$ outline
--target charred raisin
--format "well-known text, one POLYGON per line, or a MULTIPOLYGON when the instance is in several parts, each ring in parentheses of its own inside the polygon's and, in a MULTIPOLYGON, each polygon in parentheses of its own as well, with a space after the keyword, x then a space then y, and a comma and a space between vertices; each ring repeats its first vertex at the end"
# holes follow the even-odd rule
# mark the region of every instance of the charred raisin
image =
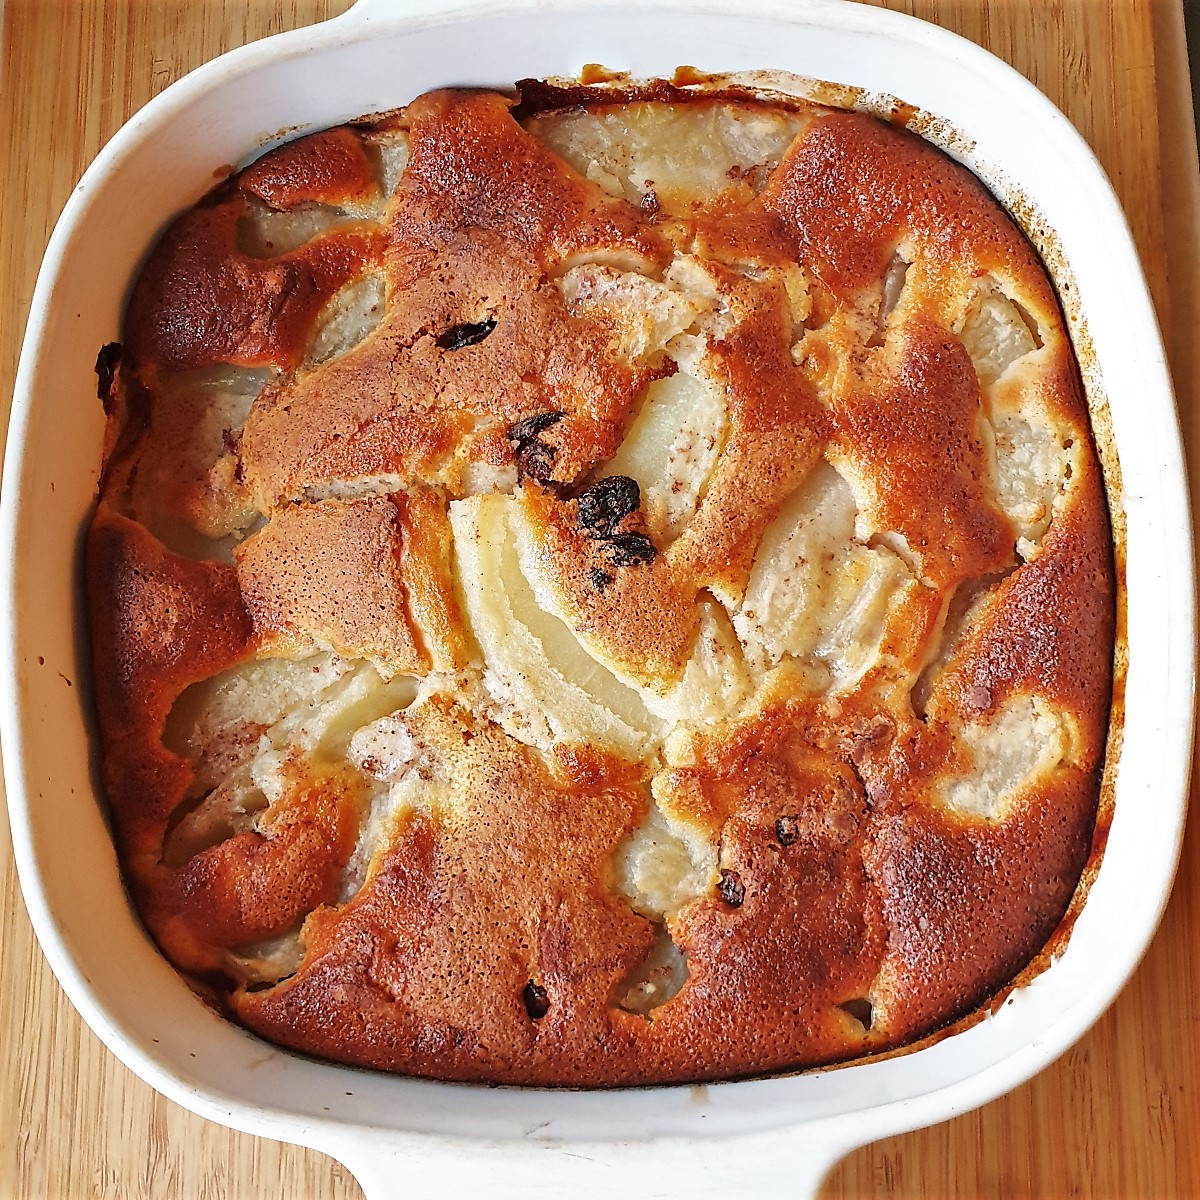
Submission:
POLYGON ((520 421, 509 427, 507 434, 510 441, 517 444, 532 440, 547 429, 558 423, 566 414, 560 410, 535 414, 520 421))
POLYGON ((651 562, 656 555, 657 551, 652 541, 646 535, 639 533, 632 532, 615 534, 606 544, 605 550, 616 566, 638 565, 651 562))
POLYGON ((545 989, 532 981, 528 981, 523 990, 522 997, 527 1014, 533 1020, 539 1020, 546 1015, 550 1007, 549 997, 545 989))
POLYGON ((626 516, 636 511, 640 504, 640 487, 634 479, 619 474, 603 478, 581 493, 577 500, 579 522, 591 538, 604 539, 613 537, 619 522, 626 516))
POLYGON ((745 895, 745 888, 738 874, 732 870, 724 869, 720 872, 718 891, 722 900, 731 907, 738 907, 743 903, 745 895))
POLYGON ((519 479, 530 478, 544 483, 550 480, 557 451, 555 447, 541 441, 539 437, 541 433, 559 422, 565 414, 561 411, 552 411, 533 415, 520 421, 509 427, 507 435, 513 445, 519 479))
POLYGON ((490 318, 480 322, 458 324, 449 327, 436 337, 436 343, 442 350, 455 351, 482 342, 496 327, 497 321, 490 318))
POLYGON ((782 846, 789 846, 795 843, 799 835, 799 821, 794 815, 783 815, 775 821, 775 835, 782 846))
POLYGON ((553 469, 553 461, 556 455, 556 448, 534 439, 517 446, 515 458, 519 479, 529 478, 539 482, 546 482, 550 480, 553 469))
POLYGON ((102 347, 98 354, 95 366, 95 370, 97 377, 97 397, 103 401, 107 399, 113 384, 116 371, 122 356, 123 348, 120 342, 110 342, 102 347))

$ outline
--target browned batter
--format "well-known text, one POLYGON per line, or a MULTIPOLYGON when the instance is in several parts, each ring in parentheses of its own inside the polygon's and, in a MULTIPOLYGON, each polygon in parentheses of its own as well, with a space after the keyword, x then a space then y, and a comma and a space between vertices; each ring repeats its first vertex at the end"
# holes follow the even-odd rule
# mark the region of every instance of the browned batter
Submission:
POLYGON ((134 284, 121 347, 104 353, 109 449, 88 547, 88 579, 105 784, 127 883, 145 923, 175 965, 201 979, 232 1017, 277 1043, 342 1061, 449 1079, 581 1086, 711 1079, 842 1060, 906 1043, 976 1008, 1034 957, 1063 917, 1091 845, 1109 704, 1114 616, 1112 542, 1077 369, 1046 271, 1013 223, 969 173, 914 135, 866 116, 785 99, 623 85, 433 92, 389 116, 298 138, 223 183, 165 231, 134 284))

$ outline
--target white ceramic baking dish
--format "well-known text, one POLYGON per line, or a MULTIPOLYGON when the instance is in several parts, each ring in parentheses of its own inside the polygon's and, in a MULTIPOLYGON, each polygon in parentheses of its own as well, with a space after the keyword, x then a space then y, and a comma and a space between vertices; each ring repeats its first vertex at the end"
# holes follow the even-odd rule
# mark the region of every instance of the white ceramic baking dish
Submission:
POLYGON ((1161 343, 1140 266, 1116 199, 1089 149, 1057 110, 1018 74, 969 42, 900 15, 833 0, 640 0, 361 1, 343 18, 234 51, 169 88, 117 134, 77 186, 52 237, 35 293, 13 404, 1 503, 4 545, 3 762, 16 858, 31 918, 54 972, 93 1030, 139 1076, 185 1107, 239 1129, 319 1148, 346 1163, 369 1195, 494 1195, 803 1195, 815 1190, 829 1165, 853 1146, 965 1112, 1025 1080, 1077 1040, 1112 1000, 1145 950, 1167 898, 1181 838, 1191 743, 1194 627, 1191 535, 1179 435, 1161 343), (466 1087, 380 1075, 305 1060, 267 1045, 209 1012, 156 952, 126 903, 95 785, 86 698, 86 637, 80 609, 79 544, 95 491, 103 426, 92 370, 98 347, 117 337, 126 288, 156 229, 210 187, 215 167, 242 162, 278 130, 318 127, 403 103, 428 88, 451 83, 507 84, 522 76, 575 73, 589 60, 653 77, 684 63, 711 70, 781 69, 890 94, 946 119, 927 128, 1013 204, 1052 260, 1076 342, 1081 344, 1092 406, 1108 405, 1125 490, 1113 494, 1127 521, 1128 651, 1127 713, 1109 848, 1063 956, 983 1022, 910 1054, 807 1075, 707 1086, 584 1093, 466 1087))

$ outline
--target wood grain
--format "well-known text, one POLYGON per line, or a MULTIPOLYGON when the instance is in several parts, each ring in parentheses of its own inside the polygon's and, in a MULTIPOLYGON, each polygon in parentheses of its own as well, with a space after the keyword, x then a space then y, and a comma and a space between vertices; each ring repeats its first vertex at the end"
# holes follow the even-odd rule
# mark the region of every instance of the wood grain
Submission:
MULTIPOLYGON (((1164 926, 1133 981, 1096 1028, 1054 1066, 1027 1086, 971 1115, 861 1150, 836 1169, 825 1188, 827 1197, 1200 1197, 1200 833, 1193 821, 1164 926)), ((234 1133, 200 1119, 156 1095, 110 1056, 67 1004, 37 949, 17 888, 7 836, 0 836, 0 1199, 286 1197, 302 1200, 348 1200, 361 1194, 345 1170, 321 1155, 234 1133)), ((1200 477, 1200 340, 1194 335, 1200 308, 1200 197, 1178 0, 888 0, 892 6, 952 28, 1010 61, 1061 106, 1096 150, 1125 205, 1167 334, 1194 477, 1200 477)), ((0 120, 0 402, 6 414, 18 349, 38 264, 55 217, 84 167, 128 116, 184 71, 244 41, 334 15, 349 6, 341 0, 6 0, 0 120)))

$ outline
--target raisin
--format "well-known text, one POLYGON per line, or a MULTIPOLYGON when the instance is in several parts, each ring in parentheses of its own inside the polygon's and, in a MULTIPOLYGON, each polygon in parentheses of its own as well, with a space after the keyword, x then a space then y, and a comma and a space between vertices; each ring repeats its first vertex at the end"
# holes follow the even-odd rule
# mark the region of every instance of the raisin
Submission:
POLYGON ((553 461, 556 455, 556 448, 541 442, 535 439, 524 443, 517 447, 515 458, 519 479, 530 478, 539 482, 546 482, 550 480, 553 469, 553 461))
POLYGON ((597 568, 593 568, 590 573, 589 580, 591 586, 601 593, 614 581, 614 577, 610 574, 597 568))
POLYGON ((738 874, 732 870, 724 869, 720 872, 718 891, 722 900, 731 907, 738 907, 743 903, 745 895, 745 888, 738 874))
POLYGON ((520 421, 509 427, 507 434, 509 440, 517 444, 534 439, 541 433, 561 421, 565 414, 562 410, 535 414, 520 421))
POLYGON ((631 532, 616 534, 606 543, 605 550, 616 566, 631 566, 652 562, 657 552, 652 541, 645 534, 631 532))
POLYGON ((775 834, 780 844, 786 847, 795 843, 799 835, 799 821, 794 815, 783 815, 775 821, 775 834))
POLYGON ((619 474, 603 478, 581 493, 577 500, 579 521, 589 536, 595 539, 605 539, 613 537, 619 522, 626 516, 636 511, 640 504, 640 487, 634 479, 619 474))
POLYGON ((543 483, 550 482, 553 467, 553 462, 557 452, 556 448, 541 441, 539 435, 545 430, 558 423, 565 414, 561 410, 536 414, 520 421, 509 427, 507 435, 513 445, 519 479, 530 478, 543 483))
POLYGON ((550 1006, 548 995, 545 989, 532 981, 529 981, 525 986, 522 993, 523 1002, 528 1016, 533 1020, 539 1020, 545 1016, 549 1010, 550 1006))
POLYGON ((116 370, 121 360, 123 348, 120 342, 110 342, 102 347, 98 354, 95 365, 95 372, 97 376, 97 397, 103 401, 107 399, 113 384, 116 370))
POLYGON ((435 340, 439 348, 449 351, 454 351, 480 343, 490 335, 497 323, 495 319, 490 318, 476 323, 464 323, 451 326, 438 335, 435 340))

